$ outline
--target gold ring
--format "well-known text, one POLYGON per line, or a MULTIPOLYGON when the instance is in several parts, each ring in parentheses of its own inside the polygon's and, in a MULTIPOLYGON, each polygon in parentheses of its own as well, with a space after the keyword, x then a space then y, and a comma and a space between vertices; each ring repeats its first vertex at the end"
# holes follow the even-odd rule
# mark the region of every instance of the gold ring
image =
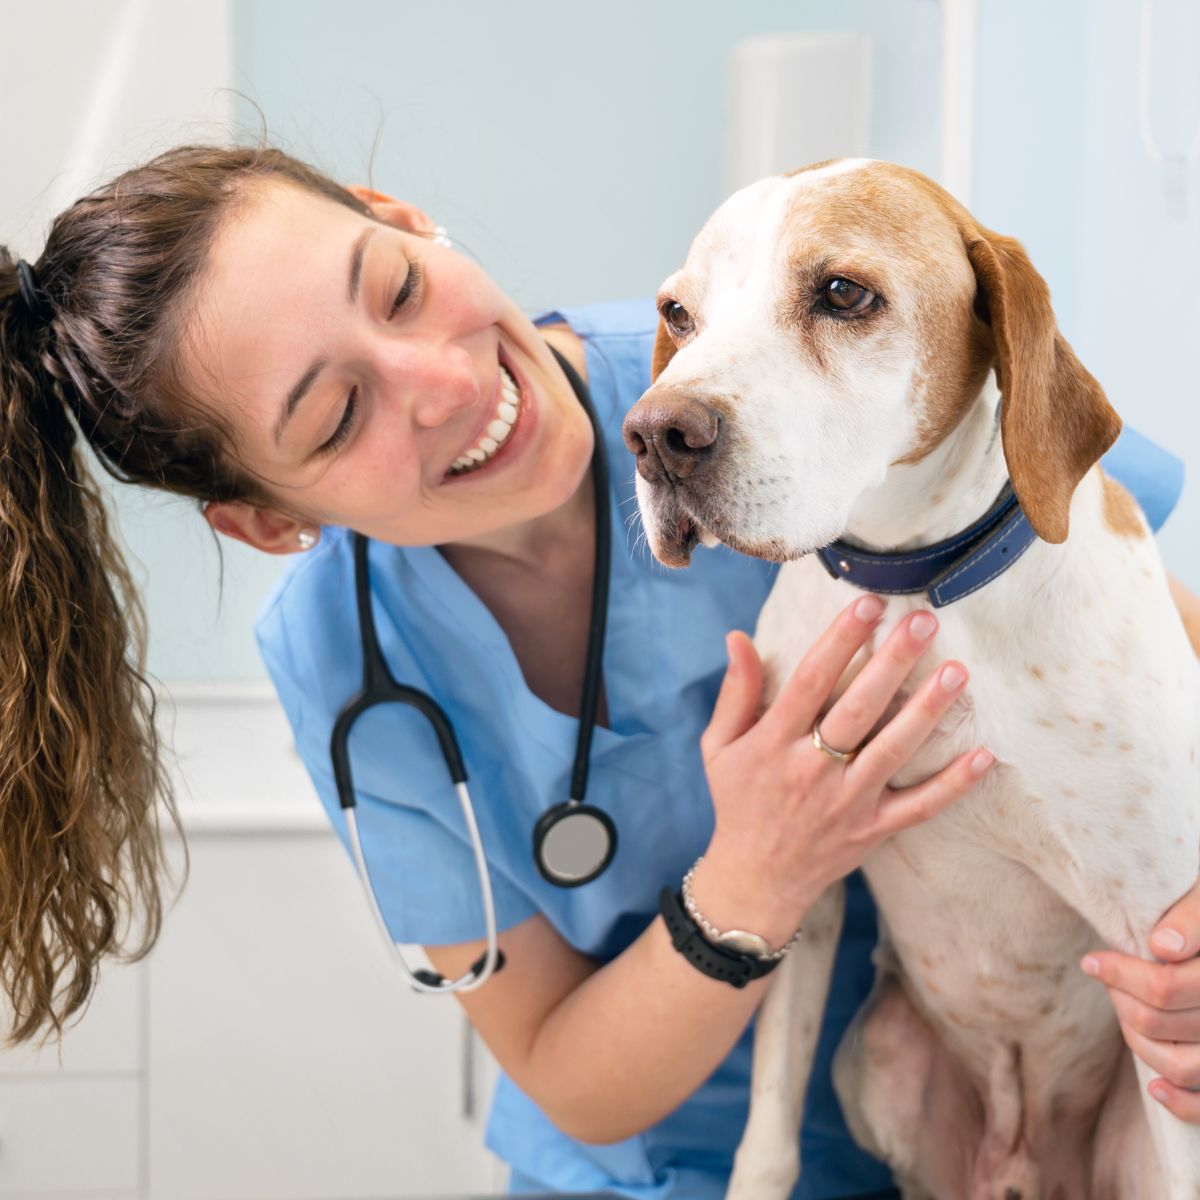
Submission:
POLYGON ((812 732, 812 740, 815 747, 825 755, 839 762, 849 762, 858 754, 858 748, 847 751, 840 751, 829 746, 821 737, 818 724, 814 724, 812 732))

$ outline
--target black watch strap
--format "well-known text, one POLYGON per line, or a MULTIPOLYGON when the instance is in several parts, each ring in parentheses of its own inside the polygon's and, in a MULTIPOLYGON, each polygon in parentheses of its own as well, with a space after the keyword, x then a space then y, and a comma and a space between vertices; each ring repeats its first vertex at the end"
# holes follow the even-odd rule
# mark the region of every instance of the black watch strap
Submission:
POLYGON ((750 982, 769 974, 781 960, 777 958, 766 959, 715 945, 708 941, 686 910, 679 894, 669 887, 663 887, 659 899, 659 907, 674 947, 694 966, 704 974, 740 989, 750 982))

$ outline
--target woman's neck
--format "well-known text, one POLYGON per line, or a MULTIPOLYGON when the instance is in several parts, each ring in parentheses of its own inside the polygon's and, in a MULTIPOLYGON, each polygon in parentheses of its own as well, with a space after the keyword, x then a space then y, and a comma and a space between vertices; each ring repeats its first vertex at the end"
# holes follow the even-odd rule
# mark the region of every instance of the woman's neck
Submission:
POLYGON ((536 572, 552 573, 556 566, 564 561, 575 562, 580 545, 586 545, 591 553, 594 518, 594 499, 590 466, 570 498, 548 513, 517 525, 509 526, 485 535, 440 546, 440 552, 454 564, 464 558, 497 557, 536 572))

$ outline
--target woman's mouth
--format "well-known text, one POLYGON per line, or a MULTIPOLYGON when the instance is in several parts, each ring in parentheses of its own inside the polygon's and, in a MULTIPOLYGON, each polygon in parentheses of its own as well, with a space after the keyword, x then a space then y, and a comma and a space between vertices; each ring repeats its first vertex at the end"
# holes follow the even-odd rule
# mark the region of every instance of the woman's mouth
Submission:
POLYGON ((490 461, 507 442, 516 426, 522 408, 520 392, 515 379, 501 362, 499 366, 501 384, 498 404, 493 415, 480 438, 451 464, 448 475, 456 477, 471 473, 490 461))

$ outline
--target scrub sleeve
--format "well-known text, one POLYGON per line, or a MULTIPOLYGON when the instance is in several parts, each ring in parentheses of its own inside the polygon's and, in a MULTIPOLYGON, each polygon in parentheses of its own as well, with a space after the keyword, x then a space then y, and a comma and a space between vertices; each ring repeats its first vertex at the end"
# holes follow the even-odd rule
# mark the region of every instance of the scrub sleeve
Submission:
MULTIPOLYGON (((735 627, 752 632, 772 579, 773 566, 720 548, 697 551, 690 569, 670 572, 652 559, 637 525, 633 462, 621 440, 621 419, 646 388, 657 317, 651 302, 638 300, 550 314, 543 320, 566 320, 584 342, 591 390, 610 460, 613 561, 604 673, 611 727, 595 730, 588 797, 612 816, 618 831, 617 855, 603 876, 582 888, 557 889, 542 879, 532 861, 531 833, 539 814, 567 797, 577 724, 530 693, 504 633, 487 609, 434 548, 371 544, 372 602, 384 655, 396 680, 428 691, 445 709, 457 732, 491 873, 500 929, 541 913, 570 944, 603 963, 622 952, 656 916, 659 888, 676 884, 712 836, 713 815, 698 744, 724 673, 724 634, 735 627)), ((389 930, 401 944, 449 944, 483 937, 483 919, 469 839, 433 731, 413 709, 393 704, 369 711, 356 726, 350 744, 363 848, 389 930)), ((497 1086, 486 1134, 488 1146, 512 1166, 514 1190, 606 1191, 643 1200, 720 1200, 748 1109, 752 1033, 749 1028, 711 1078, 674 1112, 642 1134, 612 1145, 590 1146, 566 1136, 504 1075, 497 1086)), ((361 654, 355 609, 351 536, 343 529, 325 528, 317 548, 294 559, 265 604, 256 627, 259 644, 318 794, 339 837, 347 838, 329 763, 330 734, 336 715, 361 686, 361 654)), ((871 986, 876 915, 860 875, 848 879, 847 910, 801 1132, 804 1173, 792 1200, 828 1200, 885 1193, 892 1187, 889 1171, 852 1143, 833 1093, 829 1067, 837 1041, 871 986)), ((1105 459, 1105 467, 1137 496, 1156 528, 1176 502, 1182 465, 1129 429, 1105 459)))

